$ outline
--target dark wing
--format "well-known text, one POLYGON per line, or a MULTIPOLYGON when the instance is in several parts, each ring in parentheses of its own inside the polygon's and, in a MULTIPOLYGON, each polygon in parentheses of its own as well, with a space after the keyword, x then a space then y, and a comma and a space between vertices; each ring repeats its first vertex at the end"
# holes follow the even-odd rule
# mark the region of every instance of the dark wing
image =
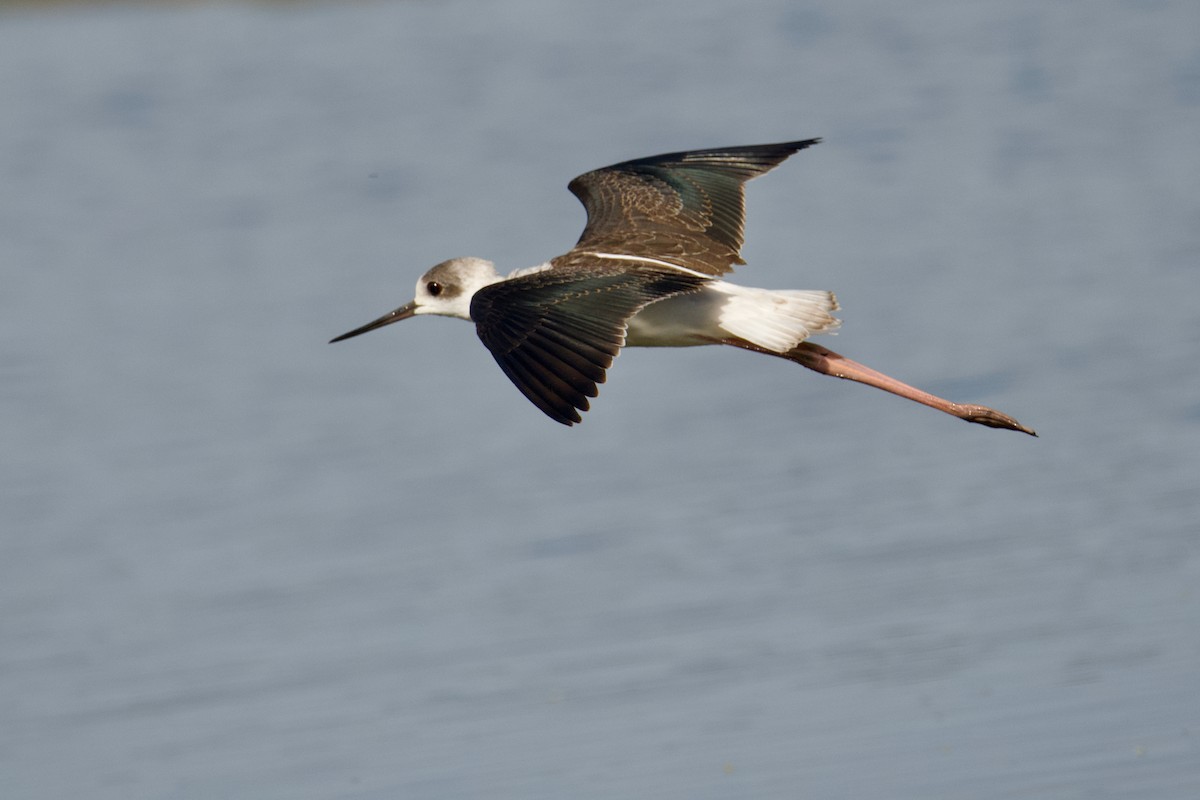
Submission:
POLYGON ((714 276, 731 271, 734 265, 745 263, 739 255, 744 235, 744 182, 773 169, 791 154, 820 142, 817 138, 791 142, 672 153, 629 161, 585 173, 571 181, 568 188, 584 204, 588 218, 584 232, 572 251, 551 262, 557 265, 573 265, 592 252, 634 255, 663 261, 714 276))
POLYGON ((551 418, 568 426, 581 421, 579 412, 589 409, 588 398, 598 396, 597 384, 605 381, 605 373, 624 344, 628 319, 649 303, 672 295, 695 290, 709 280, 666 269, 626 269, 608 266, 591 266, 564 272, 549 270, 507 280, 482 288, 472 297, 471 312, 479 337, 508 377, 526 397, 551 418))

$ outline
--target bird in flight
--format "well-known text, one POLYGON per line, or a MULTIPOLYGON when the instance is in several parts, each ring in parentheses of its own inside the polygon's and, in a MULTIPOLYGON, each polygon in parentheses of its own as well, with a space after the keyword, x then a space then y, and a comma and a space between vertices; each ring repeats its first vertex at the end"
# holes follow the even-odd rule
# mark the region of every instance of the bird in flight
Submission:
POLYGON ((744 262, 740 255, 744 237, 744 183, 778 166, 793 153, 821 142, 815 138, 791 142, 678 152, 627 161, 585 173, 571 181, 568 188, 586 207, 587 224, 575 247, 543 264, 499 275, 492 262, 478 258, 455 258, 435 265, 417 281, 415 299, 379 318, 330 341, 338 342, 414 316, 430 314, 469 320, 504 373, 535 406, 560 424, 578 424, 622 346, 675 347, 722 344, 786 359, 820 373, 863 383, 981 425, 1037 434, 1006 414, 981 405, 955 403, 920 390, 809 341, 811 335, 833 332, 841 323, 832 313, 840 309, 833 292, 748 288, 721 278, 744 262))

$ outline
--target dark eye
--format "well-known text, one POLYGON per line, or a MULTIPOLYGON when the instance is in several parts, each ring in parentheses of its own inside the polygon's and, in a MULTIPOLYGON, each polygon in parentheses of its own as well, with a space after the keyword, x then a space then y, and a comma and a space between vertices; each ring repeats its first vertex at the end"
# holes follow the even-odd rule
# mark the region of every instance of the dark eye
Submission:
POLYGON ((430 295, 435 297, 441 294, 443 287, 439 282, 433 281, 428 282, 426 287, 427 291, 430 295))

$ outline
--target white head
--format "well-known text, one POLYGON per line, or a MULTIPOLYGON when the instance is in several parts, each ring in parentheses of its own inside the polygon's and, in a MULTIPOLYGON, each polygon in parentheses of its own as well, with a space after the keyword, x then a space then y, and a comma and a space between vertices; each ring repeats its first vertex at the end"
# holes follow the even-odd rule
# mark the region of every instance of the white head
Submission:
POLYGON ((492 262, 479 258, 465 257, 444 261, 431 268, 417 281, 414 302, 414 314, 433 314, 470 320, 470 301, 476 291, 501 279, 492 262))
POLYGON ((441 262, 430 269, 417 281, 415 296, 412 301, 361 327, 335 338, 333 342, 350 338, 413 316, 428 314, 454 317, 470 321, 470 302, 476 291, 501 279, 492 262, 480 258, 466 257, 441 262))

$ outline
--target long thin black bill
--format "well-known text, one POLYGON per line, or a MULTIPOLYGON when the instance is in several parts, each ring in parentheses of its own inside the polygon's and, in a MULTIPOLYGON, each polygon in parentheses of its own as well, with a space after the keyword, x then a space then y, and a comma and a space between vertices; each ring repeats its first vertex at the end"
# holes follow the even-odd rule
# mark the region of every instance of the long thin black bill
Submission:
POLYGON ((414 316, 416 312, 416 302, 410 302, 367 324, 332 339, 329 343, 333 343, 352 338, 379 328, 414 316))

